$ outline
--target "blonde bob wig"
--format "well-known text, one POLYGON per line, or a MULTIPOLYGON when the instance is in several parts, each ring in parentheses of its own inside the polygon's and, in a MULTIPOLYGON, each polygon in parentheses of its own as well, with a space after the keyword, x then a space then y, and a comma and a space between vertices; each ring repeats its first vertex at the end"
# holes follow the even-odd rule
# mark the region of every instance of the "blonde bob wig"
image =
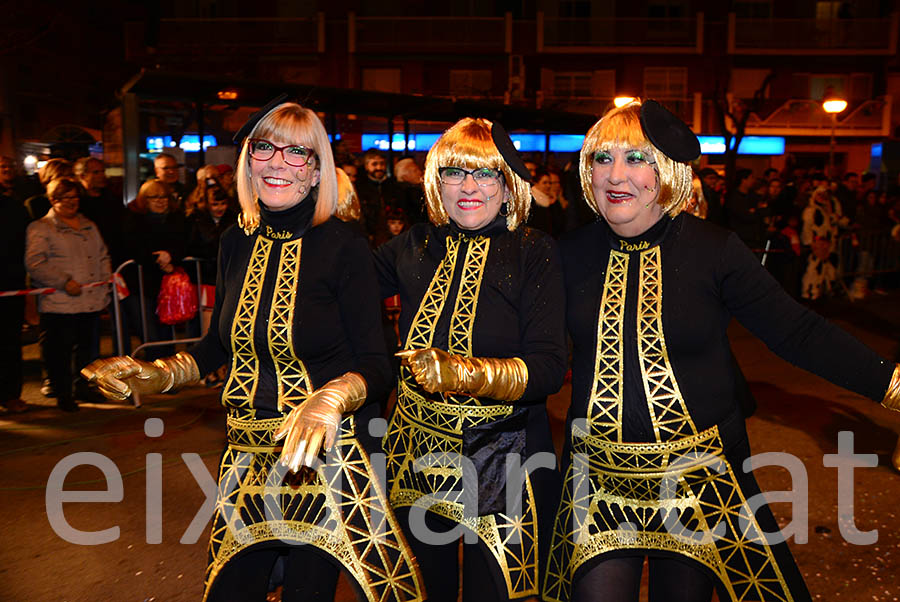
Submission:
POLYGON ((583 193, 591 209, 599 215, 592 187, 592 170, 595 153, 613 148, 642 150, 652 158, 652 166, 655 172, 659 190, 656 201, 667 215, 673 218, 683 210, 691 197, 692 191, 692 170, 690 164, 675 161, 667 156, 650 142, 641 127, 640 116, 641 101, 634 101, 619 108, 610 109, 586 134, 580 157, 580 176, 583 193))
POLYGON ((527 219, 531 202, 530 186, 510 168, 493 142, 491 134, 492 122, 482 118, 464 118, 445 131, 428 153, 426 159, 424 181, 429 218, 434 225, 443 225, 449 223, 449 217, 443 205, 441 195, 441 183, 439 169, 443 167, 457 167, 465 169, 490 168, 500 171, 504 177, 503 194, 509 208, 506 217, 508 230, 514 230, 527 219))
POLYGON ((314 112, 295 103, 283 103, 268 112, 255 126, 243 141, 237 164, 235 179, 238 198, 241 208, 239 224, 248 236, 258 227, 260 219, 258 203, 259 193, 252 180, 250 166, 249 141, 253 138, 261 138, 273 141, 301 145, 316 152, 309 163, 319 172, 319 184, 311 189, 307 198, 315 199, 316 206, 312 221, 313 227, 326 221, 336 212, 338 191, 333 157, 327 134, 321 121, 314 112))

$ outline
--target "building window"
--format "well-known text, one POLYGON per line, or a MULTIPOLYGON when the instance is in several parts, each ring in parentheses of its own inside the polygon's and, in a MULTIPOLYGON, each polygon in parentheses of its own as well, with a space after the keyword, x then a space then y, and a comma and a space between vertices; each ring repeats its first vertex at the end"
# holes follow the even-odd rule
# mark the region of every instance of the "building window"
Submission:
POLYGON ((492 72, 489 70, 450 70, 449 91, 452 96, 471 97, 479 97, 490 96, 492 91, 492 72))
POLYGON ((588 0, 560 0, 558 7, 559 7, 558 16, 562 18, 589 18, 591 15, 591 2, 588 0))
POLYGON ((402 87, 401 69, 364 68, 362 71, 362 89, 369 90, 384 92, 401 93, 402 87))
POLYGON ((553 96, 558 97, 587 97, 591 96, 592 72, 558 72, 553 74, 553 96))
POLYGON ((733 11, 737 18, 744 18, 765 19, 772 18, 773 14, 772 5, 772 0, 738 0, 733 3, 733 11))
POLYGON ((815 3, 816 19, 819 20, 831 20, 837 18, 841 6, 844 2, 834 1, 818 1, 815 3))
POLYGON ((806 85, 805 91, 809 98, 816 100, 822 100, 827 95, 834 95, 849 100, 863 100, 872 98, 872 75, 868 73, 853 73, 851 74, 794 74, 795 81, 806 85))
MULTIPOLYGON (((756 91, 760 89, 764 80, 770 73, 771 69, 752 69, 736 68, 732 70, 730 81, 730 92, 737 98, 753 98, 756 91)), ((764 92, 764 99, 770 96, 771 85, 764 92)))
POLYGON ((687 68, 681 67, 645 67, 644 72, 644 98, 653 98, 684 99, 687 95, 687 68))
POLYGON ((648 17, 655 19, 680 19, 686 16, 686 9, 684 0, 650 0, 648 7, 648 17))

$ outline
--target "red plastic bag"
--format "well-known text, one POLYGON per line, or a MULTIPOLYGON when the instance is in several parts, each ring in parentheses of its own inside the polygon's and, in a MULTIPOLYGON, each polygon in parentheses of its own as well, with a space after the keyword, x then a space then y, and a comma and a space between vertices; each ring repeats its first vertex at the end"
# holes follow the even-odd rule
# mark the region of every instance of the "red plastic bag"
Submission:
POLYGON ((157 313, 161 323, 169 325, 180 323, 190 320, 196 315, 198 308, 198 301, 196 289, 185 272, 181 267, 176 267, 171 273, 164 275, 162 279, 158 298, 157 313))

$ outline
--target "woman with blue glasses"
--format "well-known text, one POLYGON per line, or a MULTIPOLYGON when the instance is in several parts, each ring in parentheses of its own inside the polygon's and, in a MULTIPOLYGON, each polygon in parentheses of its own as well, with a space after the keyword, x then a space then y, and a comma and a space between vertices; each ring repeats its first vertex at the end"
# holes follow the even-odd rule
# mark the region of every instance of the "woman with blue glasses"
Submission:
POLYGON ((525 598, 539 594, 539 529, 549 516, 558 478, 545 405, 546 397, 560 389, 566 369, 562 280, 556 245, 549 236, 523 226, 531 203, 529 173, 502 126, 484 119, 466 118, 448 129, 426 155, 425 181, 429 224, 417 224, 375 251, 382 296, 400 295, 401 364, 396 402, 383 443, 386 456, 389 497, 417 557, 429 601, 457 601, 460 537, 465 542, 462 568, 463 600, 489 601, 525 598), (541 451, 544 469, 507 472, 507 468, 523 464, 541 451))

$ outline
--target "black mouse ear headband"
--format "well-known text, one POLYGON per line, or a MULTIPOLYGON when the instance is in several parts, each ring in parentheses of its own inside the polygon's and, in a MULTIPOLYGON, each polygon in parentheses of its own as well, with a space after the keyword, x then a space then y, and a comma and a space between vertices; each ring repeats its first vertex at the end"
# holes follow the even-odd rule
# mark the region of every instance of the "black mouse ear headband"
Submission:
POLYGON ((235 144, 240 146, 245 138, 250 134, 262 118, 273 109, 286 101, 289 97, 287 93, 282 93, 259 110, 252 115, 248 120, 237 132, 232 139, 235 144))
POLYGON ((510 137, 501 124, 493 122, 491 130, 491 135, 493 142, 504 160, 511 169, 526 182, 531 182, 531 175, 529 171, 514 145, 510 137))
POLYGON ((643 132, 654 146, 672 160, 683 163, 690 163, 699 157, 701 150, 699 141, 696 136, 685 123, 655 100, 647 100, 642 103, 640 110, 640 121, 643 132))

